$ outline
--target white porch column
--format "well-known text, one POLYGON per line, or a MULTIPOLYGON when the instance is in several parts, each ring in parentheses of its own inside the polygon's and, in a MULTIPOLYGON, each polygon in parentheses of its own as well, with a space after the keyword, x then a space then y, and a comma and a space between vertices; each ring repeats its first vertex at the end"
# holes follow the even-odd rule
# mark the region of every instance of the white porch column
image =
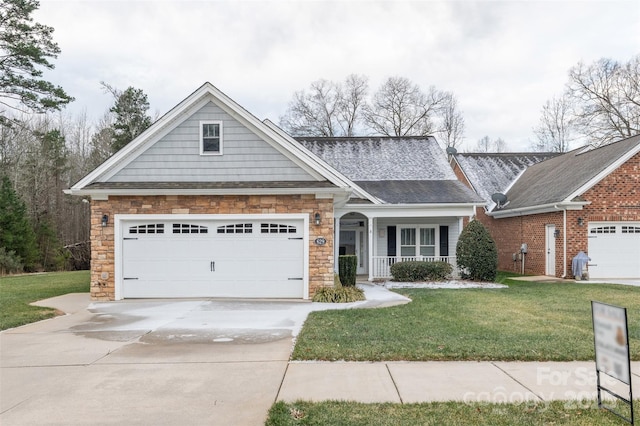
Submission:
POLYGON ((334 272, 339 274, 339 251, 340 231, 340 217, 334 217, 334 272))
POLYGON ((375 228, 377 224, 376 218, 372 217, 367 217, 368 239, 368 269, 369 281, 373 281, 373 264, 374 242, 374 234, 375 228))

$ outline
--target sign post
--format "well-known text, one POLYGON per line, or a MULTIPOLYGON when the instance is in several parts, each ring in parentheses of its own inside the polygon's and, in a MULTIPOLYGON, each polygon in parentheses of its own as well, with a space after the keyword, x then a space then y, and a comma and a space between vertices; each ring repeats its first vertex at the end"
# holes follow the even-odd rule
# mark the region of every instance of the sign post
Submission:
POLYGON ((611 412, 633 425, 634 417, 629 346, 627 316, 626 308, 619 307, 598 302, 592 300, 592 315, 596 364, 598 406, 611 412), (629 389, 628 399, 601 385, 600 372, 628 385, 629 389), (626 416, 605 405, 602 400, 602 390, 627 404, 630 410, 630 417, 626 416))

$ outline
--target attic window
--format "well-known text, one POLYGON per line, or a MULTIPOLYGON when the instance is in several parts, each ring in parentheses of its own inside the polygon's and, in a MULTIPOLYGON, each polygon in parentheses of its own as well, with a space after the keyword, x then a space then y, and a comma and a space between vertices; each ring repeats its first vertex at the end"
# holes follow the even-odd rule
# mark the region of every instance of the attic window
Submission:
POLYGON ((200 149, 201 155, 222 155, 223 138, 222 137, 222 122, 218 121, 200 121, 200 149))

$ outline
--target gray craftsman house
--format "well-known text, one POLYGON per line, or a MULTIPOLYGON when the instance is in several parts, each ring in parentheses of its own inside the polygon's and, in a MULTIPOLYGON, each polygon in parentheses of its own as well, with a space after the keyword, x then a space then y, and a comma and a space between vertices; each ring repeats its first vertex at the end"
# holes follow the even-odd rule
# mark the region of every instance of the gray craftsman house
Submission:
POLYGON ((339 254, 357 254, 358 272, 372 279, 389 277, 389 265, 402 260, 444 260, 455 264, 455 247, 464 222, 474 215, 476 207, 484 204, 482 198, 458 181, 443 151, 433 137, 403 138, 295 139, 268 120, 261 121, 210 83, 205 83, 175 106, 138 137, 66 191, 70 194, 84 197, 91 202, 91 295, 93 299, 209 297, 311 298, 319 288, 332 285, 339 254))

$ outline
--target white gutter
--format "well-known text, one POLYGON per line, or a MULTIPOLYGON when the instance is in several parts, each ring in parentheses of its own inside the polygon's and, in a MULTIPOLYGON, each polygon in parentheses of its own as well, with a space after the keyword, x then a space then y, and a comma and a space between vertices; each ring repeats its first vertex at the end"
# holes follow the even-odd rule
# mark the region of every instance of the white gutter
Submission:
POLYGON ((500 211, 493 211, 486 214, 489 216, 497 218, 502 218, 520 216, 528 214, 535 214, 552 212, 558 210, 558 205, 568 210, 582 210, 583 207, 590 204, 590 202, 582 201, 565 201, 558 203, 552 203, 534 206, 530 206, 500 211))

